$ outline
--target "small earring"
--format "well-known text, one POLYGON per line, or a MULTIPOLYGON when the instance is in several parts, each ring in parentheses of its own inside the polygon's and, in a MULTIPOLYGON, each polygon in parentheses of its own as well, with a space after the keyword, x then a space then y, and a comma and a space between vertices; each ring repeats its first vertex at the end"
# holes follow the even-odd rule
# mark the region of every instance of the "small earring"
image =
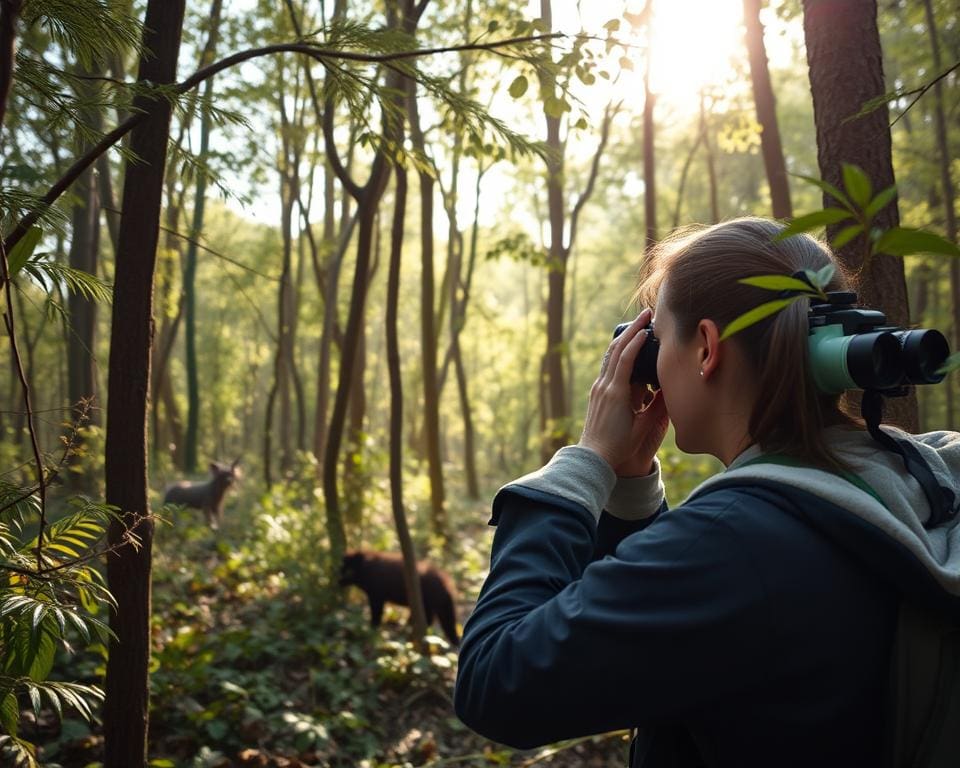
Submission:
POLYGON ((700 378, 701 377, 703 377, 704 373, 703 369, 701 368, 699 371, 700 378))

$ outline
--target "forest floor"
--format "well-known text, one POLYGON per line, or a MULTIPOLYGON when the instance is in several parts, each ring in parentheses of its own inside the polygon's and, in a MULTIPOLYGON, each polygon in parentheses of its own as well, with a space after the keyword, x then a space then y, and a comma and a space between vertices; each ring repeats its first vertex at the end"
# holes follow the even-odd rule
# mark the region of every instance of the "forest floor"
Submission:
MULTIPOLYGON (((341 602, 323 583, 323 563, 311 554, 310 538, 290 530, 289 500, 255 501, 244 495, 228 504, 229 521, 215 534, 188 517, 174 526, 160 525, 154 545, 153 655, 151 677, 150 765, 154 768, 303 768, 316 766, 374 768, 417 766, 625 766, 628 745, 625 733, 576 740, 537 750, 516 751, 480 738, 456 719, 451 700, 457 656, 441 637, 432 636, 429 656, 415 652, 406 632, 406 608, 387 609, 382 629, 372 631, 363 594, 352 588, 341 602)), ((66 714, 62 721, 45 711, 37 722, 25 711, 22 735, 38 743, 41 765, 69 768, 93 768, 102 758, 102 729, 66 714)), ((446 565, 460 589, 460 621, 466 619, 486 571, 490 542, 486 505, 481 503, 457 529, 462 556, 446 565)), ((61 653, 53 678, 101 684, 105 666, 105 649, 98 646, 78 654, 61 653)))

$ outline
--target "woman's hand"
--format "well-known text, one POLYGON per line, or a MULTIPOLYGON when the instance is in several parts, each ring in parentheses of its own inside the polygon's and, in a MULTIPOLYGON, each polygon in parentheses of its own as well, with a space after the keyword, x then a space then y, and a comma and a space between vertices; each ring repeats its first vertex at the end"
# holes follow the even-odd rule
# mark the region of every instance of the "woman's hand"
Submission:
POLYGON ((643 329, 650 323, 652 311, 647 309, 619 336, 613 340, 604 356, 600 374, 591 389, 584 426, 579 444, 594 451, 610 464, 618 476, 638 476, 650 474, 653 459, 666 433, 668 418, 661 394, 630 383, 634 362, 648 335, 643 329))

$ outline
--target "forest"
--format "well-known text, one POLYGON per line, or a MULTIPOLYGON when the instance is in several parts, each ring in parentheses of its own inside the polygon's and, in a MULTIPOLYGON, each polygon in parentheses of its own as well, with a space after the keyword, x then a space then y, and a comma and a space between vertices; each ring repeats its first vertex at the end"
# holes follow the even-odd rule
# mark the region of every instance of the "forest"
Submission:
MULTIPOLYGON (((251 0, 0 0, 0 537, 0 765, 75 768, 624 765, 629 741, 626 730, 521 751, 481 738, 453 714, 456 642, 489 568, 491 499, 502 485, 537 468, 580 435, 589 391, 615 325, 637 316, 636 279, 647 249, 676 227, 748 216, 769 216, 829 240, 841 261, 861 274, 860 300, 900 327, 937 328, 960 349, 960 277, 956 184, 960 182, 960 10, 954 0, 251 0), (385 555, 413 607, 374 606, 341 565, 355 550, 385 555), (430 617, 443 613, 414 570, 427 559, 455 594, 455 636, 430 617)), ((960 428, 960 388, 949 377, 891 404, 889 417, 912 432, 960 428)), ((668 499, 675 503, 723 465, 711 457, 681 453, 669 435, 659 455, 668 499)))

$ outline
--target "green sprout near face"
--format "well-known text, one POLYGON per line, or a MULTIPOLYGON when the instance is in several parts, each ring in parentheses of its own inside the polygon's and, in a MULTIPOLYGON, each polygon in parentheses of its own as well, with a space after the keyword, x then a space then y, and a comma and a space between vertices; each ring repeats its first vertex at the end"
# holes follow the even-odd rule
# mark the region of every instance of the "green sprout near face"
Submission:
POLYGON ((739 279, 739 283, 779 292, 788 291, 795 292, 794 295, 764 303, 739 316, 726 326, 721 336, 721 340, 725 340, 736 333, 784 309, 793 303, 804 298, 819 298, 826 303, 827 299, 825 290, 835 274, 835 266, 830 263, 817 272, 805 269, 804 273, 809 282, 788 275, 765 275, 739 279))

